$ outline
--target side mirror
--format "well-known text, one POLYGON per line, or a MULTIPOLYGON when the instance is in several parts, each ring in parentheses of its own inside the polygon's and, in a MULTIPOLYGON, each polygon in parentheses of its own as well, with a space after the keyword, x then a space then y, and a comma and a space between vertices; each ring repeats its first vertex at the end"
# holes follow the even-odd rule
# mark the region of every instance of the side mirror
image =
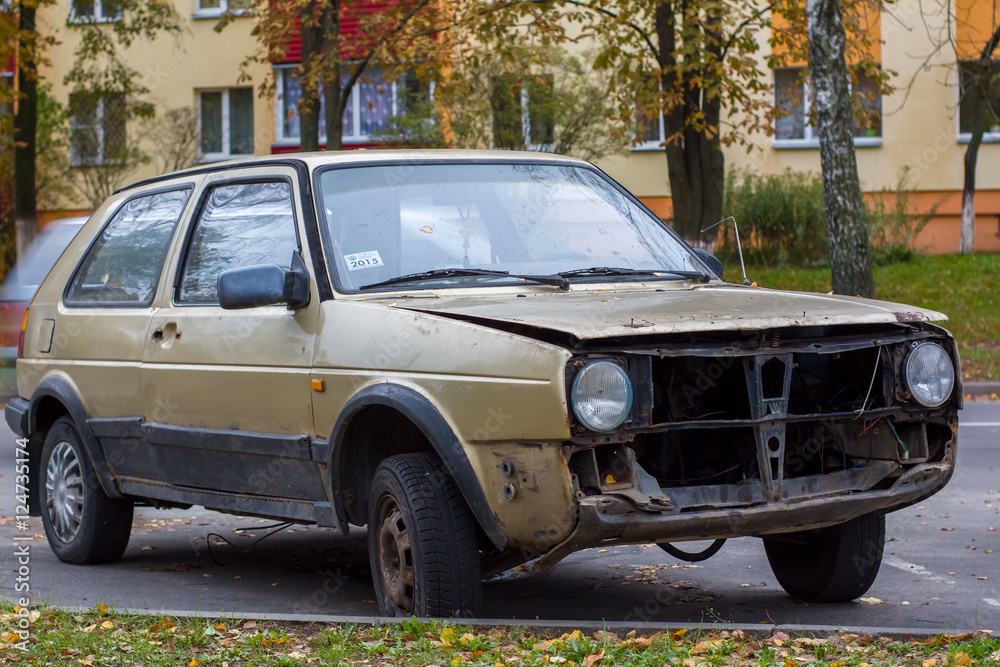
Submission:
POLYGON ((719 278, 723 278, 723 266, 720 260, 706 250, 697 247, 694 252, 719 278))
POLYGON ((223 309, 233 310, 285 303, 290 310, 307 306, 310 301, 310 285, 308 273, 304 263, 298 253, 293 252, 291 268, 287 271, 276 265, 262 265, 224 271, 219 276, 217 285, 220 305, 223 309))

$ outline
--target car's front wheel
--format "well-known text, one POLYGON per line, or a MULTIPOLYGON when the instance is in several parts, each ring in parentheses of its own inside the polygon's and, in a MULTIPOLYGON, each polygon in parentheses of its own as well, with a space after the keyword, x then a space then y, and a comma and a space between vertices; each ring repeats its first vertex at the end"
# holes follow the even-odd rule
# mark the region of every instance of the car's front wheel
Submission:
POLYGON ((476 616, 479 612, 482 594, 480 558, 475 520, 456 484, 438 457, 424 452, 389 457, 380 464, 373 478, 369 500, 368 533, 371 567, 380 614, 387 616, 410 616, 433 617, 476 616))
POLYGON ((133 502, 109 498, 100 486, 89 459, 84 451, 75 426, 69 418, 64 417, 57 420, 49 430, 42 451, 39 495, 44 529, 51 549, 61 561, 77 564, 94 564, 111 562, 120 558, 129 541, 133 517, 133 502))
POLYGON ((763 537, 765 550, 774 575, 786 592, 794 598, 807 602, 829 603, 850 601, 863 595, 872 585, 880 568, 884 546, 885 516, 881 514, 867 514, 844 523, 819 529, 763 537))

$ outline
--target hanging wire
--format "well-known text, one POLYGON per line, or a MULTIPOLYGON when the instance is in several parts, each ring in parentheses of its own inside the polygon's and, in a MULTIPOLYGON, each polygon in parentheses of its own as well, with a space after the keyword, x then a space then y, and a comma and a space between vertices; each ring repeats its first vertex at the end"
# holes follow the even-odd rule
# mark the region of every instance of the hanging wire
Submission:
POLYGON ((241 551, 242 555, 247 555, 259 544, 264 540, 284 530, 293 524, 290 522, 283 522, 263 526, 253 526, 235 529, 234 532, 251 532, 253 531, 275 529, 270 532, 254 540, 252 544, 245 550, 240 550, 237 546, 223 535, 213 532, 207 534, 206 539, 209 554, 217 567, 225 565, 217 559, 212 549, 212 537, 218 538, 233 548, 241 551))

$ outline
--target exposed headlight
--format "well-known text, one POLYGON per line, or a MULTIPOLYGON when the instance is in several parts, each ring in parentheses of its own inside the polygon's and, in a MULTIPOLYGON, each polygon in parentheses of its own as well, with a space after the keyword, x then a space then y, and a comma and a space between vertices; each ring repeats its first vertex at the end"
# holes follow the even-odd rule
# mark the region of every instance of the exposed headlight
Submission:
POLYGON ((578 372, 572 384, 571 397, 573 410, 580 423, 590 430, 601 433, 613 431, 623 423, 630 413, 633 397, 633 389, 627 374, 621 367, 609 361, 597 361, 588 364, 578 372))
POLYGON ((955 372, 953 363, 945 350, 936 343, 925 342, 917 345, 910 353, 907 359, 905 370, 906 383, 913 398, 923 405, 929 407, 936 407, 944 403, 951 395, 955 382, 955 372))

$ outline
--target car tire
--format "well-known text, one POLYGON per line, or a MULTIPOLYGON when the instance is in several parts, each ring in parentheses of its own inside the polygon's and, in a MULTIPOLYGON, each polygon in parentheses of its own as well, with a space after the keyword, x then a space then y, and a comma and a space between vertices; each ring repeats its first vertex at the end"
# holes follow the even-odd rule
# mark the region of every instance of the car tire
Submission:
POLYGON ((47 433, 40 460, 39 495, 43 525, 51 549, 61 561, 76 564, 96 564, 112 562, 120 558, 128 544, 133 520, 133 501, 111 499, 105 493, 98 481, 75 426, 69 418, 64 417, 57 420, 47 433))
POLYGON ((475 519, 453 479, 437 456, 425 453, 413 453, 388 457, 377 468, 373 478, 369 500, 368 533, 370 563, 380 614, 390 617, 415 615, 421 617, 477 616, 481 608, 482 590, 480 557, 475 519))
POLYGON ((775 577, 789 595, 804 602, 824 603, 845 602, 858 598, 870 588, 879 570, 884 549, 885 519, 884 514, 867 514, 844 523, 820 529, 764 537, 763 541, 768 560, 775 577))

